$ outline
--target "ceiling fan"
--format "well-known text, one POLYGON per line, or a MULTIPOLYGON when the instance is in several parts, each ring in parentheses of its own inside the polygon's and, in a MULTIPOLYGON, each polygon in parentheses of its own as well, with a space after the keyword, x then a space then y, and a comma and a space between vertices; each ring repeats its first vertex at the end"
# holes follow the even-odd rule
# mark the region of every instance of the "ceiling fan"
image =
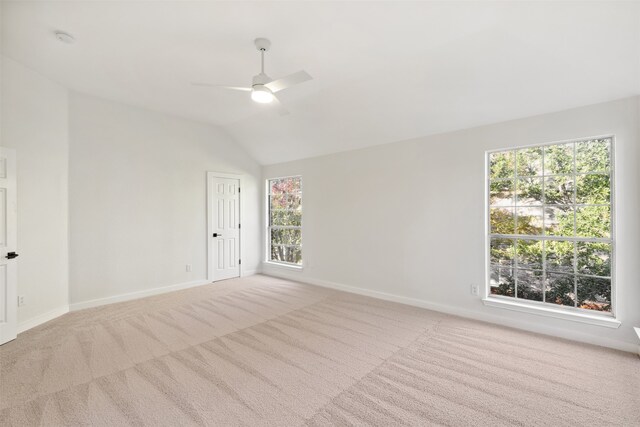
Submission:
POLYGON ((217 85, 206 83, 191 83, 196 86, 215 87, 232 90, 250 92, 252 100, 258 103, 270 104, 275 104, 278 108, 279 113, 283 115, 288 113, 282 106, 275 93, 312 79, 312 78, 306 71, 299 71, 279 79, 274 80, 264 72, 264 53, 269 50, 271 43, 267 38, 258 38, 253 42, 261 55, 261 72, 253 77, 252 83, 251 87, 242 87, 217 85))

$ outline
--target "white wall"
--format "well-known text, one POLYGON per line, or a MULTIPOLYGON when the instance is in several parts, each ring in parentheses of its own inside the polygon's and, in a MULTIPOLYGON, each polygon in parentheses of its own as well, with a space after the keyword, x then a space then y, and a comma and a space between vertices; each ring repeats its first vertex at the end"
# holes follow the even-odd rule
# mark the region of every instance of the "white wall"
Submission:
POLYGON ((64 312, 68 307, 68 91, 9 58, 2 57, 2 146, 15 148, 17 153, 18 231, 18 295, 25 295, 26 304, 18 309, 19 329, 64 312))
POLYGON ((303 176, 303 240, 305 269, 300 272, 264 265, 264 273, 297 278, 318 284, 350 286, 369 294, 377 292, 408 298, 415 303, 442 310, 532 330, 634 351, 636 342, 631 326, 640 326, 640 201, 638 164, 640 159, 640 96, 608 103, 451 133, 338 154, 263 167, 263 178, 299 174, 303 176), (616 134, 616 198, 618 319, 623 323, 618 330, 483 306, 480 298, 470 295, 471 283, 485 285, 484 162, 486 150, 599 135, 616 134))
POLYGON ((207 239, 206 224, 206 171, 243 174, 242 268, 246 272, 258 269, 260 261, 260 166, 229 138, 214 127, 89 96, 72 93, 70 103, 70 298, 72 308, 87 306, 93 300, 113 301, 113 297, 138 292, 147 292, 156 288, 205 280, 207 239), (192 272, 186 272, 186 264, 192 264, 192 272))

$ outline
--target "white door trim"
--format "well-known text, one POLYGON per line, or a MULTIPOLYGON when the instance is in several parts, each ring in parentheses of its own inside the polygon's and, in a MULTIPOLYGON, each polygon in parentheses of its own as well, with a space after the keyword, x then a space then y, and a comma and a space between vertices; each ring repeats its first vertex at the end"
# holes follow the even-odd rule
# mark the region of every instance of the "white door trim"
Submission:
MULTIPOLYGON (((237 179, 239 182, 240 189, 243 189, 243 175, 239 174, 215 172, 208 171, 206 176, 207 184, 206 182, 207 228, 207 280, 211 282, 215 279, 213 272, 214 272, 213 263, 211 256, 213 252, 213 241, 211 237, 213 231, 211 199, 210 190, 211 180, 214 178, 226 178, 237 179)), ((240 224, 244 224, 243 217, 243 191, 240 190, 239 195, 239 212, 240 224)), ((239 234, 239 259, 242 260, 242 249, 243 247, 242 240, 243 233, 240 227, 239 234)), ((242 277, 242 264, 238 264, 239 276, 242 277)))
MULTIPOLYGON (((0 252, 0 256, 4 258, 9 251, 17 251, 17 182, 16 159, 16 149, 0 147, 0 178, 4 181, 3 186, 6 190, 4 197, 5 209, 4 239, 6 239, 0 252)), ((3 261, 4 270, 5 294, 2 300, 3 307, 0 307, 0 344, 16 339, 18 330, 17 315, 17 259, 3 261)))

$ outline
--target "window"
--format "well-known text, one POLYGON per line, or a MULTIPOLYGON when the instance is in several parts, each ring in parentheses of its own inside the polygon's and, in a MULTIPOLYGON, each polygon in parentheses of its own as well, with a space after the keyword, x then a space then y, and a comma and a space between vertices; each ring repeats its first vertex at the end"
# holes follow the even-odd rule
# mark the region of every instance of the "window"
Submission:
POLYGON ((301 240, 302 224, 302 201, 301 176, 272 179, 267 180, 268 190, 268 261, 301 266, 302 262, 302 244, 301 240))
POLYGON ((612 264, 613 260, 612 203, 613 137, 550 144, 488 153, 489 231, 488 247, 489 255, 489 297, 514 299, 541 304, 612 313, 612 264))

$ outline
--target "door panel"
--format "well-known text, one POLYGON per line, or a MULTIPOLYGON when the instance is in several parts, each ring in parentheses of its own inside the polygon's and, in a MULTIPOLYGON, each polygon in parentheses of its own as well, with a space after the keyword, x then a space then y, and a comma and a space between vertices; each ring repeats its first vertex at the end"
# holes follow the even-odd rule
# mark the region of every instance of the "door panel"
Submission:
POLYGON ((16 233, 17 226, 16 219, 16 184, 15 151, 11 149, 0 148, 0 344, 15 339, 17 331, 17 259, 6 259, 8 252, 16 251, 17 238, 16 233))
POLYGON ((213 281, 226 279, 240 276, 240 265, 239 261, 240 255, 240 202, 239 179, 213 176, 209 175, 208 189, 209 193, 209 240, 209 279, 213 281))

